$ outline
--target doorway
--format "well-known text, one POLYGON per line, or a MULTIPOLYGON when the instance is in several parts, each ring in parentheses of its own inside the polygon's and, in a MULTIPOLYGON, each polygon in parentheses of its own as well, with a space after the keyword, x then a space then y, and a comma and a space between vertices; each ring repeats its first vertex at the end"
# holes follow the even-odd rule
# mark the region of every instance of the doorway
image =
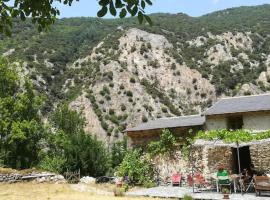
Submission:
MULTIPOLYGON (((241 173, 245 168, 249 168, 249 167, 251 163, 251 159, 249 146, 239 147, 239 153, 240 161, 241 173)), ((232 148, 233 158, 233 173, 239 174, 238 160, 237 153, 237 148, 232 148)))

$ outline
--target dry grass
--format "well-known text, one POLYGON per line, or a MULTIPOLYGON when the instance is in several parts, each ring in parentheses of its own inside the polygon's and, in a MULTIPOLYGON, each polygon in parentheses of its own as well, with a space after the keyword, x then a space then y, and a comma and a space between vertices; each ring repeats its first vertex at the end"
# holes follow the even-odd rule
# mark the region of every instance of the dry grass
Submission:
MULTIPOLYGON (((82 192, 73 189, 71 185, 67 184, 51 184, 23 183, 19 183, 15 184, 0 184, 0 200, 147 200, 151 200, 151 198, 142 198, 120 197, 115 197, 111 194, 112 195, 98 195, 93 192, 93 190, 89 190, 82 192)), ((97 190, 103 187, 102 186, 98 186, 97 190)), ((93 188, 93 186, 86 186, 90 188, 93 188)))

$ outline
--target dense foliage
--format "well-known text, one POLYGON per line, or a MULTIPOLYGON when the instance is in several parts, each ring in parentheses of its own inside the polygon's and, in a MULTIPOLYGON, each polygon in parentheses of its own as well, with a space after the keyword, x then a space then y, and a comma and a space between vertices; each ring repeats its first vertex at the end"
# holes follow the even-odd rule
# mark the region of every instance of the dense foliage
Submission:
POLYGON ((0 135, 1 139, 0 146, 0 162, 1 166, 9 167, 19 169, 23 169, 38 166, 42 169, 61 173, 67 170, 74 171, 80 169, 82 175, 100 176, 105 174, 110 167, 110 156, 108 151, 104 144, 95 137, 84 132, 85 121, 81 114, 69 109, 68 105, 64 104, 60 106, 52 113, 49 121, 50 123, 45 126, 41 120, 40 112, 42 105, 42 98, 36 95, 30 80, 26 78, 22 66, 11 64, 6 60, 1 58, 0 63, 0 135))
POLYGON ((67 104, 63 104, 62 106, 58 107, 51 117, 51 122, 55 130, 54 134, 50 135, 48 144, 49 146, 49 151, 45 153, 50 156, 45 156, 44 160, 40 165, 43 169, 50 168, 54 166, 57 171, 61 173, 67 170, 71 171, 75 171, 79 169, 82 175, 86 175, 97 176, 104 175, 110 167, 110 157, 104 144, 95 137, 91 135, 84 132, 84 118, 82 118, 80 113, 70 110, 67 104))
POLYGON ((245 130, 231 130, 221 129, 223 130, 219 130, 205 131, 207 132, 201 131, 199 132, 195 139, 215 140, 220 139, 218 140, 223 140, 223 141, 228 143, 233 142, 250 142, 250 141, 266 139, 270 138, 270 131, 263 132, 257 133, 253 133, 249 131, 245 130))
POLYGON ((142 156, 142 155, 139 150, 135 150, 127 152, 122 162, 118 168, 117 175, 121 177, 128 176, 131 183, 136 184, 140 184, 147 185, 152 182, 153 178, 153 168, 149 158, 146 156, 142 156))
POLYGON ((19 66, 9 64, 7 60, 3 59, 0 59, 0 135, 1 139, 0 144, 0 160, 2 165, 22 169, 31 167, 37 164, 38 160, 38 156, 41 146, 40 142, 44 132, 40 119, 39 111, 42 105, 42 101, 40 97, 35 95, 31 82, 27 79, 23 80, 18 74, 24 70, 19 66))
MULTIPOLYGON (((10 29, 12 26, 12 19, 18 18, 23 21, 25 21, 27 17, 31 17, 32 23, 36 23, 38 26, 38 30, 40 31, 48 28, 48 26, 55 22, 56 18, 60 13, 59 9, 55 6, 55 2, 66 5, 71 6, 74 0, 53 0, 49 1, 45 0, 41 0, 37 1, 33 0, 13 0, 15 1, 7 0, 0 0, 1 17, 0 20, 0 33, 10 34, 10 29)), ((124 18, 128 13, 133 16, 138 15, 138 19, 141 24, 144 19, 151 24, 151 20, 148 16, 144 14, 144 10, 147 5, 152 5, 152 0, 135 0, 131 1, 123 0, 98 0, 98 3, 101 8, 97 13, 97 17, 103 17, 109 12, 111 15, 116 16, 119 10, 119 17, 124 18)))
POLYGON ((161 135, 160 134, 160 139, 157 141, 153 141, 149 143, 148 148, 148 152, 152 155, 157 155, 162 154, 160 155, 168 154, 170 155, 174 150, 175 152, 176 144, 176 137, 167 129, 163 129, 161 135))

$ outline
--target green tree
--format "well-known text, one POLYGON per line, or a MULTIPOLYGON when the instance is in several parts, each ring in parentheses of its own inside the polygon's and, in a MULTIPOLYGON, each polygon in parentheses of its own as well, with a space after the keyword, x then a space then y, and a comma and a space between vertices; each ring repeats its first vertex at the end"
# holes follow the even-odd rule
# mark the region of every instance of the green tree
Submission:
POLYGON ((69 108, 67 103, 64 103, 64 104, 60 106, 52 113, 51 118, 51 122, 53 126, 59 130, 61 130, 65 133, 71 135, 71 134, 75 134, 82 131, 85 125, 85 120, 82 116, 82 114, 70 109, 69 108))
POLYGON ((111 152, 112 167, 114 168, 120 165, 124 158, 126 154, 127 150, 127 139, 126 137, 122 140, 124 141, 117 141, 117 142, 113 144, 111 152))
POLYGON ((18 76, 15 65, 11 65, 6 59, 0 59, 0 138, 1 136, 0 148, 1 156, 3 160, 2 163, 6 166, 14 168, 28 168, 35 165, 38 161, 38 155, 41 147, 40 142, 43 136, 43 129, 39 114, 42 104, 42 99, 35 94, 31 82, 26 78, 24 79, 18 76))
POLYGON ((95 137, 90 134, 84 132, 85 120, 81 115, 75 111, 71 110, 66 103, 65 103, 55 110, 50 119, 53 127, 54 131, 47 139, 48 147, 49 151, 45 153, 50 156, 44 156, 39 166, 43 169, 47 169, 51 171, 55 171, 61 173, 67 170, 74 171, 80 169, 82 175, 98 176, 103 175, 109 170, 111 163, 109 154, 103 142, 100 141, 95 137))
POLYGON ((145 156, 142 156, 138 150, 135 150, 127 152, 122 162, 118 168, 117 172, 118 176, 122 177, 126 175, 128 175, 131 182, 135 184, 147 184, 153 180, 153 170, 152 165, 150 161, 150 159, 145 156))
MULTIPOLYGON (((53 5, 55 2, 71 6, 74 1, 75 0, 13 0, 15 1, 8 0, 0 0, 0 8, 1 12, 0 23, 0 31, 10 35, 10 28, 12 25, 12 19, 19 18, 23 21, 25 21, 27 17, 31 17, 32 22, 38 24, 38 30, 46 29, 50 25, 55 22, 56 17, 60 14, 59 10, 53 5)), ((111 15, 116 16, 118 15, 120 18, 124 18, 128 13, 132 16, 138 16, 139 23, 142 23, 144 19, 148 21, 151 25, 151 19, 146 15, 144 10, 147 5, 152 5, 152 0, 98 0, 98 3, 101 9, 97 13, 97 17, 104 17, 109 11, 111 15)))

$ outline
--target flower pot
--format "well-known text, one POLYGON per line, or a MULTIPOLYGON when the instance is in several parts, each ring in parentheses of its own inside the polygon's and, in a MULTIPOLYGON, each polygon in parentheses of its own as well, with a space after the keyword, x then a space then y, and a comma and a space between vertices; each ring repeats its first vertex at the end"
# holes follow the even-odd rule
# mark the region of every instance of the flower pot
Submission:
POLYGON ((229 196, 229 194, 222 194, 224 195, 223 199, 230 199, 229 196))

